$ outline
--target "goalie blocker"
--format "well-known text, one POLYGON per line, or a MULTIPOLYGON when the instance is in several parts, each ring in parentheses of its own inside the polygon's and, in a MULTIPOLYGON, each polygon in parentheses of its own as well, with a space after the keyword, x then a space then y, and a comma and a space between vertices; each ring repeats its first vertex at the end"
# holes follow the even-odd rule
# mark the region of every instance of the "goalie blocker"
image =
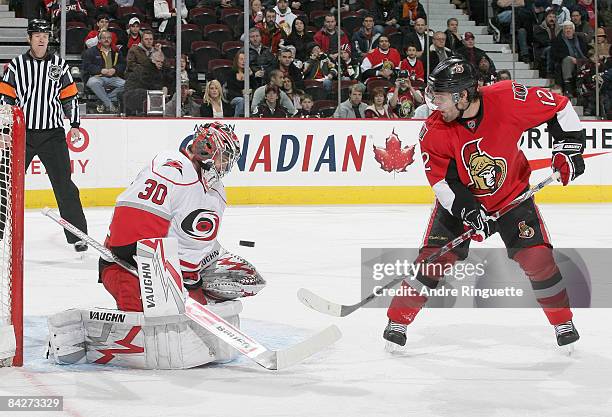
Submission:
MULTIPOLYGON (((142 302, 143 313, 101 309, 81 310, 68 310, 51 316, 48 321, 50 331, 48 354, 58 364, 94 363, 148 369, 179 369, 190 368, 212 362, 226 362, 236 358, 237 352, 217 337, 184 315, 187 292, 184 288, 180 271, 177 243, 175 239, 148 239, 137 242, 138 279, 142 302)), ((242 305, 237 299, 207 306, 213 312, 234 326, 239 328, 242 305)))

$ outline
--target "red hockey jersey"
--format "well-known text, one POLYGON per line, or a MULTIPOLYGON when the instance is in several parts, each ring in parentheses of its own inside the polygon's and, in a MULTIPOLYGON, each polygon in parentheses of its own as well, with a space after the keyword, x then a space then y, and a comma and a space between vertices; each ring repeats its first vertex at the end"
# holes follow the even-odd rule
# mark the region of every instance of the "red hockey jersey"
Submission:
POLYGON ((457 199, 462 197, 465 187, 488 212, 497 211, 512 201, 528 187, 531 168, 519 144, 522 133, 545 122, 549 123, 549 131, 556 141, 564 140, 565 136, 574 136, 583 129, 577 115, 567 98, 538 87, 529 88, 512 81, 504 81, 479 89, 481 96, 481 107, 478 116, 472 119, 456 120, 446 124, 439 111, 434 111, 426 121, 419 136, 422 156, 427 177, 441 205, 457 217, 460 211, 456 209, 464 203, 457 199))

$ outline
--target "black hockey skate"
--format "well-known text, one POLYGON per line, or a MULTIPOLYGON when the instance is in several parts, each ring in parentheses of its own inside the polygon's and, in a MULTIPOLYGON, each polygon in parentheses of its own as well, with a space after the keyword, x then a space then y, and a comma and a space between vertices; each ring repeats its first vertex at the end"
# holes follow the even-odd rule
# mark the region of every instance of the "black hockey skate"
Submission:
POLYGON ((383 338, 389 342, 393 343, 400 346, 404 346, 406 343, 406 335, 407 325, 405 324, 397 323, 390 320, 389 321, 383 333, 383 338))
POLYGON ((572 321, 571 320, 564 323, 559 324, 554 326, 558 345, 563 346, 573 343, 579 339, 579 334, 572 321))
POLYGON ((88 247, 88 245, 85 241, 81 240, 79 240, 73 244, 76 252, 82 252, 87 251, 88 247))

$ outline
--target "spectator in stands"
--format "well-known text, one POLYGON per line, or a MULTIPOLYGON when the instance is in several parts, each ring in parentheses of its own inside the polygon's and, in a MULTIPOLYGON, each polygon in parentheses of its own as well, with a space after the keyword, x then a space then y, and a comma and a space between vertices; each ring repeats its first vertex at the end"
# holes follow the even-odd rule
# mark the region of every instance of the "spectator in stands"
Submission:
POLYGON ((426 35, 427 27, 425 19, 421 18, 417 18, 414 27, 414 31, 404 35, 403 41, 404 49, 410 44, 416 45, 417 49, 417 58, 421 59, 422 62, 425 63, 427 58, 427 51, 432 42, 430 38, 426 35))
POLYGON ((554 11, 557 18, 557 22, 560 26, 565 22, 571 20, 571 16, 568 9, 562 5, 563 0, 552 0, 551 10, 554 11))
MULTIPOLYGON (((438 31, 434 33, 433 40, 432 44, 430 45, 429 56, 429 69, 430 73, 437 65, 440 62, 454 54, 449 48, 445 47, 446 41, 446 36, 444 32, 438 31)), ((456 49, 456 54, 460 54, 463 49, 463 47, 456 49)), ((465 39, 467 40, 471 33, 472 32, 465 32, 465 39)), ((473 34, 472 36, 472 46, 473 44, 473 34)))
MULTIPOLYGON (((512 8, 513 0, 492 0, 491 5, 494 14, 489 20, 489 24, 494 33, 493 34, 494 41, 497 43, 508 43, 510 40, 510 30, 512 18, 512 8)), ((524 5, 524 1, 522 5, 524 5)))
MULTIPOLYGON (((188 81, 182 80, 180 92, 181 102, 181 110, 180 117, 196 117, 200 116, 200 105, 195 102, 193 98, 194 90, 190 89, 188 81)), ((176 107, 177 93, 174 93, 172 99, 166 103, 164 116, 168 117, 176 117, 176 107)))
POLYGON ((388 91, 387 98, 389 102, 389 106, 396 116, 400 118, 412 118, 416 107, 425 101, 421 92, 413 87, 410 77, 410 75, 407 70, 400 70, 394 86, 388 91))
MULTIPOLYGON (((240 117, 244 116, 244 97, 245 75, 245 58, 243 50, 241 50, 234 56, 233 65, 233 75, 229 77, 226 83, 227 98, 234 110, 234 117, 240 117)), ((255 78, 252 71, 249 69, 250 76, 249 81, 250 87, 249 96, 253 90, 252 90, 255 86, 255 78)))
POLYGON ((282 72, 285 77, 289 77, 297 86, 297 88, 303 88, 303 75, 301 71, 294 63, 293 53, 290 47, 287 47, 280 50, 279 55, 279 65, 278 69, 282 72))
POLYGON ((200 116, 210 118, 222 118, 231 117, 236 113, 229 102, 226 101, 222 87, 219 81, 214 79, 206 83, 203 101, 200 110, 200 116))
POLYGON ((587 21, 583 21, 581 12, 578 8, 574 8, 571 12, 571 20, 574 24, 577 35, 583 37, 586 43, 591 43, 594 37, 594 31, 587 21))
POLYGON ((192 69, 190 60, 188 55, 182 53, 180 59, 180 69, 181 73, 180 75, 182 83, 187 82, 190 90, 193 90, 193 94, 199 97, 202 97, 202 89, 200 84, 198 81, 198 76, 197 72, 192 69))
POLYGON ((261 0, 251 0, 250 7, 251 14, 249 23, 249 27, 252 28, 264 21, 264 9, 261 0))
POLYGON ((291 33, 291 29, 294 21, 297 16, 292 12, 291 8, 288 7, 288 0, 277 0, 276 6, 274 8, 276 15, 276 22, 284 31, 287 35, 291 33))
POLYGON ((610 56, 610 50, 611 46, 608 42, 606 32, 604 28, 600 27, 597 30, 597 35, 594 41, 589 44, 589 49, 593 51, 594 55, 596 50, 597 56, 599 56, 599 62, 607 61, 610 56))
POLYGON ((85 51, 83 55, 83 71, 88 78, 86 82, 87 87, 91 89, 102 104, 97 107, 98 112, 103 112, 105 109, 112 113, 117 113, 117 108, 118 96, 123 92, 125 81, 123 77, 126 66, 123 55, 112 49, 111 44, 112 37, 110 32, 106 30, 101 30, 98 35, 99 41, 98 45, 85 51))
POLYGON ((363 19, 361 28, 352 35, 353 54, 356 59, 361 60, 370 52, 374 49, 378 47, 378 39, 384 32, 378 27, 374 27, 374 16, 368 12, 363 19))
POLYGON ((320 118, 321 116, 319 113, 312 110, 314 102, 312 96, 305 94, 301 97, 301 109, 296 113, 295 118, 320 118))
POLYGON ((499 71, 498 71, 496 79, 498 83, 500 81, 511 80, 512 78, 511 73, 507 70, 501 70, 499 71))
POLYGON ((288 117, 288 114, 283 107, 279 102, 279 88, 275 85, 269 84, 265 86, 265 99, 261 102, 257 106, 253 113, 254 116, 264 118, 284 118, 288 117))
POLYGON ((378 31, 384 31, 384 29, 389 27, 396 28, 398 27, 397 23, 398 21, 396 13, 397 11, 394 0, 376 0, 373 5, 372 12, 374 16, 375 24, 378 31))
POLYGON ((397 20, 397 25, 402 32, 405 33, 412 31, 417 18, 422 18, 426 19, 426 14, 423 5, 417 0, 400 0, 396 1, 395 12, 395 17, 397 20))
MULTIPOLYGON (((595 29, 595 12, 594 5, 592 0, 579 0, 577 5, 583 12, 583 16, 587 17, 583 20, 587 20, 592 29, 595 29)), ((601 1, 600 3, 606 3, 606 1, 601 1)))
POLYGON ((349 43, 347 35, 342 31, 340 39, 340 45, 338 45, 338 38, 336 18, 333 14, 327 14, 324 19, 324 27, 314 35, 314 42, 320 47, 322 52, 330 56, 331 60, 337 60, 339 47, 349 43))
POLYGON ((496 82, 496 73, 490 69, 490 63, 486 56, 482 56, 478 64, 478 80, 479 86, 485 86, 493 84, 496 82))
POLYGON ((152 31, 148 30, 144 30, 142 34, 142 39, 140 44, 133 46, 128 52, 127 57, 126 80, 132 72, 137 70, 141 66, 150 64, 151 58, 151 54, 156 50, 161 52, 161 45, 159 44, 153 46, 154 38, 152 31))
POLYGON ((307 45, 313 42, 313 36, 305 31, 306 25, 302 17, 296 17, 293 21, 290 34, 283 42, 283 46, 294 46, 296 50, 295 58, 302 63, 308 59, 307 45))
POLYGON ((532 60, 532 54, 529 46, 533 44, 533 33, 534 27, 540 24, 544 21, 548 4, 548 0, 537 0, 531 4, 526 2, 525 6, 517 9, 516 17, 517 39, 520 60, 526 63, 530 63, 532 60))
POLYGON ((350 94, 348 99, 340 104, 336 109, 333 115, 333 118, 342 118, 346 119, 357 118, 365 118, 365 110, 368 106, 364 103, 362 101, 363 94, 365 90, 365 86, 359 83, 351 86, 349 90, 350 94))
POLYGON ((552 77, 554 72, 554 61, 550 58, 551 52, 551 45, 553 41, 561 31, 561 26, 557 24, 556 15, 552 9, 547 11, 545 19, 542 24, 535 27, 533 31, 534 35, 534 39, 533 46, 536 63, 540 71, 540 76, 552 77))
MULTIPOLYGON (((154 18, 162 20, 157 30, 161 33, 171 37, 175 32, 177 12, 175 8, 175 2, 172 0, 153 0, 154 12, 154 18)), ((185 2, 181 2, 180 16, 182 20, 187 18, 188 12, 185 2)))
POLYGON ((357 80, 361 79, 361 68, 360 64, 357 60, 352 58, 351 48, 349 44, 341 46, 341 70, 342 74, 341 79, 342 81, 357 80))
POLYGON ((283 82, 282 90, 285 92, 293 104, 295 109, 299 111, 301 108, 301 97, 304 93, 303 91, 296 89, 294 82, 289 76, 285 76, 283 82))
POLYGON ((582 38, 576 35, 574 24, 570 21, 566 21, 562 26, 562 32, 552 41, 551 48, 551 60, 555 63, 557 70, 557 75, 560 72, 564 94, 568 96, 573 95, 575 90, 574 79, 577 62, 578 60, 587 58, 587 45, 582 38))
MULTIPOLYGON (((84 41, 86 47, 90 48, 98 45, 98 36, 99 32, 104 30, 108 30, 109 23, 109 19, 108 15, 104 14, 99 14, 97 18, 96 24, 97 28, 89 32, 85 38, 84 41)), ((117 50, 117 38, 116 34, 111 32, 112 38, 111 46, 113 50, 117 50)))
POLYGON ((276 11, 273 9, 267 9, 264 14, 265 18, 263 22, 258 23, 255 27, 259 29, 261 36, 261 44, 270 49, 274 55, 277 53, 279 45, 284 33, 276 22, 276 11))
MULTIPOLYGON (((81 0, 66 0, 66 21, 77 21, 88 25, 88 13, 81 0)), ((56 26, 59 22, 61 13, 60 0, 52 0, 51 2, 45 3, 49 14, 52 16, 52 20, 56 26)))
MULTIPOLYGON (((361 0, 340 0, 340 9, 341 13, 352 11, 363 11, 366 7, 365 3, 361 0)), ((337 1, 333 1, 332 4, 333 4, 329 12, 335 15, 337 14, 337 9, 336 7, 337 1)))
POLYGON ((255 114, 259 105, 264 101, 266 96, 267 86, 270 85, 277 87, 276 95, 280 100, 280 106, 291 116, 295 114, 296 110, 291 99, 287 95, 284 91, 280 90, 284 82, 284 76, 282 72, 276 69, 271 71, 270 76, 270 82, 268 85, 257 88, 254 93, 251 105, 251 110, 253 114, 255 114))
POLYGON ((250 28, 249 33, 250 48, 249 52, 251 69, 256 79, 256 86, 258 87, 263 85, 267 76, 273 69, 277 67, 277 61, 271 50, 262 44, 260 30, 257 28, 250 28))
POLYGON ((415 45, 408 45, 406 49, 407 57, 401 62, 400 66, 400 70, 404 70, 408 72, 407 78, 410 80, 410 84, 417 88, 422 88, 424 85, 425 73, 423 64, 416 56, 417 51, 415 45))
POLYGON ((390 80, 393 78, 395 69, 399 68, 401 60, 399 52, 390 46, 389 38, 385 34, 379 37, 379 46, 366 55, 361 64, 362 79, 366 80, 371 77, 381 77, 390 80))
MULTIPOLYGON (((576 80, 576 87, 578 100, 577 104, 583 106, 584 115, 592 115, 596 114, 596 85, 602 83, 601 73, 605 73, 607 69, 612 68, 612 62, 610 62, 609 57, 602 57, 598 63, 595 58, 595 50, 588 50, 589 59, 578 61, 576 80), (596 66, 600 75, 596 78, 596 66)), ((600 94, 600 105, 605 107, 605 102, 603 99, 603 94, 600 94)))
POLYGON ((447 28, 445 32, 446 38, 445 44, 446 48, 447 48, 453 52, 457 49, 463 46, 462 39, 461 41, 461 36, 458 32, 458 20, 455 18, 449 18, 447 21, 447 28))
POLYGON ((381 87, 377 87, 372 90, 371 98, 372 96, 372 103, 365 109, 364 114, 365 118, 381 118, 386 119, 395 118, 395 115, 392 110, 387 103, 387 96, 384 89, 381 87))
POLYGON ((145 110, 145 103, 147 94, 147 90, 162 90, 166 95, 168 91, 167 80, 164 68, 165 57, 161 50, 155 50, 151 53, 150 60, 136 67, 127 77, 125 85, 124 99, 126 115, 142 115, 145 110))
POLYGON ((113 18, 117 18, 117 14, 116 14, 118 6, 115 0, 85 0, 85 7, 88 13, 88 16, 92 19, 97 19, 100 14, 103 14, 113 18))
POLYGON ((466 59, 477 69, 480 61, 483 56, 487 58, 491 71, 495 72, 496 70, 495 66, 493 62, 486 53, 486 52, 479 48, 475 47, 475 35, 471 32, 466 32, 464 35, 464 47, 460 48, 456 50, 456 54, 463 56, 466 59))
POLYGON ((141 23, 139 17, 133 17, 129 20, 127 33, 128 37, 126 53, 134 46, 138 45, 142 40, 142 33, 140 29, 141 28, 140 23, 141 23))
POLYGON ((313 43, 308 46, 309 56, 308 60, 304 64, 302 71, 304 80, 323 80, 327 79, 330 72, 330 61, 329 57, 323 54, 320 47, 315 43, 313 43))

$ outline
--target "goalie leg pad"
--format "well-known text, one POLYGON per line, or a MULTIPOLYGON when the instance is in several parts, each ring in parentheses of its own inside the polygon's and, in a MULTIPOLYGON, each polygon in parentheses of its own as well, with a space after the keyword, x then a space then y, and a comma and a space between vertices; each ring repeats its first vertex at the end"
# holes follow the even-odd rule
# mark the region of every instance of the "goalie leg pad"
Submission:
POLYGON ((222 300, 231 300, 242 297, 252 296, 256 294, 264 288, 266 284, 265 280, 259 275, 254 266, 243 258, 230 252, 226 252, 221 254, 215 262, 204 269, 200 273, 202 280, 202 288, 206 294, 215 299, 222 300))
MULTIPOLYGON (((50 341, 49 355, 57 364, 92 363, 144 369, 184 369, 198 366, 213 362, 221 363, 231 361, 238 355, 236 351, 185 316, 145 318, 142 313, 100 309, 70 310, 49 317, 50 341)), ((207 307, 235 326, 239 327, 239 313, 243 310, 240 301, 229 301, 207 307)))
POLYGON ((53 360, 58 364, 71 364, 86 363, 85 329, 84 329, 80 310, 71 309, 53 315, 48 318, 48 324, 49 334, 47 352, 47 357, 53 360))

